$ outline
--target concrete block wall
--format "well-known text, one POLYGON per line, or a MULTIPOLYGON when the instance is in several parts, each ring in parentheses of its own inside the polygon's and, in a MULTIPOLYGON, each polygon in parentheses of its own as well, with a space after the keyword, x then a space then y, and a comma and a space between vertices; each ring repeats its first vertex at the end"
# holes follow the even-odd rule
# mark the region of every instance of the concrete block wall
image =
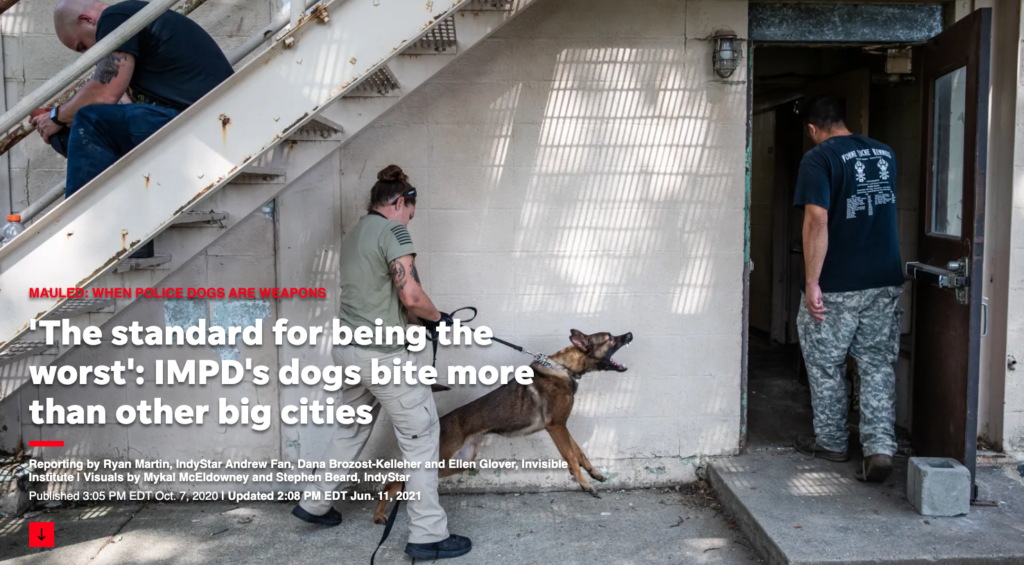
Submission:
MULTIPOLYGON (((0 31, 2 35, 4 91, 7 109, 14 106, 26 93, 30 93, 77 59, 78 54, 64 47, 54 34, 52 18, 53 10, 59 0, 23 0, 0 16, 0 31)), ((5 210, 9 206, 17 212, 64 179, 65 159, 57 154, 37 136, 33 135, 10 151, 10 194, 0 195, 7 204, 0 207, 5 210)), ((225 51, 230 51, 270 22, 273 14, 282 9, 283 0, 210 0, 190 15, 213 36, 225 51)), ((6 185, 0 178, 0 186, 6 185)))
MULTIPOLYGON (((582 380, 568 428, 594 463, 607 467, 620 484, 639 485, 691 478, 696 457, 736 452, 739 437, 746 116, 746 86, 714 80, 708 35, 721 26, 746 34, 746 3, 643 0, 624 12, 615 1, 542 1, 465 56, 341 150, 342 233, 362 216, 377 171, 392 162, 403 166, 421 193, 411 229, 426 290, 443 311, 471 304, 480 308, 480 321, 500 336, 535 350, 552 352, 568 345, 569 330, 634 332, 635 342, 616 357, 631 369, 623 374, 594 374, 582 380)), ((455 479, 461 488, 573 485, 563 474, 482 473, 455 479)), ((558 457, 550 440, 543 432, 523 439, 492 438, 482 458, 558 457)), ((523 364, 525 357, 497 344, 487 349, 442 352, 439 364, 523 364)), ((486 388, 461 388, 436 396, 441 414, 487 392, 486 388)), ((396 453, 389 429, 377 429, 370 457, 396 453)), ((730 80, 746 81, 745 69, 730 80)))
MULTIPOLYGON (((315 285, 329 288, 328 300, 267 303, 267 325, 280 316, 295 324, 327 324, 336 308, 337 247, 344 234, 363 213, 377 170, 391 163, 401 164, 421 193, 412 232, 426 289, 444 311, 472 304, 495 333, 536 351, 552 352, 568 345, 569 330, 634 332, 634 344, 616 356, 630 371, 590 375, 581 382, 569 430, 616 486, 641 486, 693 480, 700 457, 735 453, 739 444, 746 137, 746 69, 740 69, 727 83, 713 75, 708 35, 724 26, 746 35, 746 1, 641 0, 624 12, 615 0, 547 0, 538 3, 402 102, 278 198, 277 209, 253 215, 169 278, 166 286, 315 285)), ((207 425, 202 428, 106 428, 46 430, 47 439, 66 439, 70 448, 47 456, 210 458, 249 457, 318 458, 331 429, 318 427, 277 427, 262 433, 207 425)), ((566 473, 482 473, 443 483, 456 489, 576 488, 566 473)), ((113 321, 161 325, 188 318, 197 307, 215 318, 218 304, 181 305, 153 301, 136 303, 113 321)), ((526 438, 489 440, 482 458, 558 458, 552 442, 543 432, 526 438)), ((200 404, 252 393, 286 404, 318 390, 183 390, 171 400, 200 404)), ((497 345, 487 348, 443 351, 439 364, 522 364, 529 358, 497 345)), ((132 356, 145 360, 184 356, 217 359, 217 351, 122 350, 104 347, 75 352, 68 363, 132 356)), ((272 366, 297 356, 307 363, 328 363, 326 346, 300 350, 283 348, 241 352, 272 366)), ((388 421, 380 421, 364 457, 391 457, 398 453, 388 421)), ((436 397, 442 414, 488 391, 485 387, 461 387, 436 397)), ((74 398, 120 405, 126 399, 106 399, 102 390, 88 390, 74 398)), ((128 392, 129 400, 158 392, 139 388, 128 392)), ((23 388, 22 406, 38 392, 23 388)), ((254 315, 262 305, 237 314, 254 315)))

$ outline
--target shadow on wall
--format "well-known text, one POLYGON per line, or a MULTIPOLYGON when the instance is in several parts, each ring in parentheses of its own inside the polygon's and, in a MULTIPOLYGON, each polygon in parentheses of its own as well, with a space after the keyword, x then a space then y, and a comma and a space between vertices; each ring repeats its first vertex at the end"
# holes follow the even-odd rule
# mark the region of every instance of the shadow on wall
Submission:
MULTIPOLYGON (((542 3, 459 61, 352 142, 343 155, 344 229, 359 219, 375 172, 390 162, 402 164, 422 193, 412 226, 427 290, 444 311, 470 304, 481 308, 478 323, 489 325, 497 335, 536 351, 553 352, 568 345, 569 330, 633 332, 638 339, 616 357, 631 368, 628 373, 587 376, 581 383, 569 428, 591 456, 600 460, 727 453, 737 449, 740 405, 742 275, 744 246, 746 87, 712 81, 709 46, 704 41, 611 39, 534 39, 532 24, 561 8, 542 3)), ((545 433, 523 438, 493 438, 481 457, 558 457, 545 433)), ((501 347, 442 351, 439 364, 526 364, 529 359, 501 347)), ((463 387, 436 397, 442 414, 488 391, 486 387, 463 387)), ((371 457, 396 453, 389 426, 378 426, 371 457)))
MULTIPOLYGON (((328 324, 335 307, 338 239, 362 216, 377 171, 392 162, 402 165, 422 194, 411 229, 427 291, 443 311, 474 304, 495 334, 536 351, 553 352, 568 345, 569 329, 634 333, 633 345, 616 356, 630 371, 586 376, 579 387, 569 428, 594 462, 728 453, 737 450, 739 433, 746 145, 746 85, 713 81, 709 43, 679 36, 705 37, 702 28, 690 33, 689 3, 650 0, 626 14, 612 1, 550 1, 537 4, 407 98, 342 149, 340 201, 333 184, 308 182, 285 197, 309 196, 290 220, 281 209, 279 231, 299 243, 278 254, 278 279, 302 278, 304 285, 328 287, 331 299, 288 307, 292 325, 328 324)), ((212 450, 221 458, 280 450, 283 458, 319 458, 329 428, 282 427, 279 434, 222 433, 212 450)), ((109 427, 103 435, 92 430, 72 434, 83 455, 129 458, 142 453, 161 453, 161 433, 133 433, 130 456, 125 432, 109 427)), ((502 347, 443 350, 437 369, 445 375, 447 365, 523 365, 530 359, 502 347)), ((494 438, 482 458, 558 458, 546 433, 525 438, 494 438)), ((391 457, 398 452, 390 422, 379 423, 363 458, 391 457)), ((487 392, 489 387, 461 387, 436 397, 442 414, 487 392)), ((295 353, 306 362, 329 363, 328 346, 295 353)), ((298 393, 311 399, 325 396, 321 388, 280 390, 282 402, 298 393)), ((174 274, 176 285, 189 286, 189 274, 174 274)), ((103 349, 105 363, 126 352, 103 349)), ((27 415, 28 389, 22 389, 22 413, 27 415)), ((86 398, 103 398, 103 391, 84 390, 86 398)), ((211 390, 204 399, 214 405, 219 391, 211 390)), ((189 356, 216 357, 213 352, 199 350, 189 356)), ((116 319, 140 313, 134 306, 116 319)), ((732 80, 746 79, 742 68, 732 80)), ((175 443, 175 450, 195 449, 175 443)))

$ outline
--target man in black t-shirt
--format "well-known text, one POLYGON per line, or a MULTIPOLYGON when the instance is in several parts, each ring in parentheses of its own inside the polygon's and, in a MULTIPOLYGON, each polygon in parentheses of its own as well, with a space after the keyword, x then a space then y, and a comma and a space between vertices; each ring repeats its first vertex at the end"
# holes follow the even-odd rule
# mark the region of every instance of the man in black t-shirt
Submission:
POLYGON ((819 97, 809 101, 803 111, 806 131, 816 146, 804 156, 799 170, 794 205, 804 209, 803 248, 805 263, 805 299, 798 316, 799 337, 811 387, 815 437, 797 437, 793 445, 799 452, 833 461, 848 461, 847 398, 844 367, 848 353, 856 360, 860 383, 860 434, 865 458, 858 479, 883 482, 890 474, 895 447, 895 378, 892 365, 898 358, 901 312, 897 305, 903 282, 900 259, 895 184, 898 165, 891 149, 880 142, 849 132, 843 120, 843 105, 831 97, 819 97))
MULTIPOLYGON (((32 122, 46 142, 68 130, 67 153, 68 158, 66 195, 70 196, 232 74, 232 67, 213 39, 198 25, 185 16, 170 11, 163 14, 97 64, 94 76, 73 98, 46 114, 33 118, 32 122)), ((54 11, 54 25, 60 41, 67 47, 81 53, 85 52, 146 6, 146 2, 130 0, 112 6, 93 0, 61 0, 54 11)))

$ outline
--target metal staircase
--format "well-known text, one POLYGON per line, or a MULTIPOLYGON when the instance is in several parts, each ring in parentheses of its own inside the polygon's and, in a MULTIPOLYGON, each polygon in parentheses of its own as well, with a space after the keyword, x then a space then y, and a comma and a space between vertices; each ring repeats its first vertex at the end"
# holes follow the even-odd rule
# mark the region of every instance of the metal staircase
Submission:
MULTIPOLYGON (((28 380, 28 366, 58 363, 69 347, 48 348, 38 332, 28 331, 30 320, 67 318, 75 325, 101 325, 129 306, 134 299, 28 299, 30 288, 153 287, 251 213, 258 210, 398 102, 464 52, 519 14, 533 0, 334 0, 316 4, 229 79, 84 188, 29 226, 25 233, 0 250, 0 423, 18 415, 20 401, 12 394, 28 380), (126 259, 133 249, 156 237, 158 254, 152 259, 126 259), (176 230, 173 249, 167 251, 158 237, 166 230, 176 230)), ((15 429, 0 427, 0 449, 16 444, 15 429)))

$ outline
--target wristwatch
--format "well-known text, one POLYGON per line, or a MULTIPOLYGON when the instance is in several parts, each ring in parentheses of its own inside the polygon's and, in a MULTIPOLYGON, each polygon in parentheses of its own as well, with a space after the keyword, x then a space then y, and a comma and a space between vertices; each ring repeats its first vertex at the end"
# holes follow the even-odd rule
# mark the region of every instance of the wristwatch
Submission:
POLYGON ((56 105, 50 112, 49 117, 52 122, 59 126, 63 128, 67 127, 67 124, 59 120, 58 116, 60 105, 56 105))

